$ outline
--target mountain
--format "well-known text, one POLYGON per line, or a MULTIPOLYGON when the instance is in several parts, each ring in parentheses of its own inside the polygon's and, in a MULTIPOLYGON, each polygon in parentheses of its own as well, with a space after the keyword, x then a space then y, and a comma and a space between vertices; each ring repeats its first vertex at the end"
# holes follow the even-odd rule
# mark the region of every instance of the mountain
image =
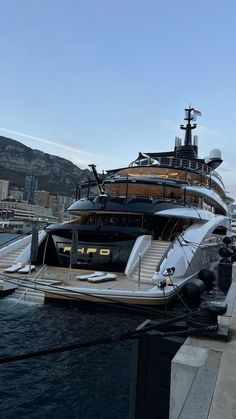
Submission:
POLYGON ((0 135, 0 179, 6 180, 10 180, 10 187, 16 186, 24 189, 25 177, 32 175, 38 179, 38 189, 48 191, 52 194, 57 194, 69 196, 75 196, 75 190, 77 185, 87 181, 90 174, 88 169, 83 170, 68 160, 39 151, 26 146, 20 142, 0 135))

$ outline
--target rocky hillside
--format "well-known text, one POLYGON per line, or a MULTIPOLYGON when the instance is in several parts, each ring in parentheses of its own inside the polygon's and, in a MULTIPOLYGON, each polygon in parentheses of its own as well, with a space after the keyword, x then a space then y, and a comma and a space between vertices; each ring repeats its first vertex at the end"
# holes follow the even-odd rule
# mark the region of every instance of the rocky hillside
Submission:
POLYGON ((6 137, 0 136, 0 179, 10 180, 10 187, 16 186, 24 188, 25 176, 32 175, 36 177, 39 183, 38 186, 39 190, 44 190, 48 191, 52 194, 57 194, 71 196, 75 195, 76 184, 87 181, 90 173, 88 169, 83 170, 79 168, 71 162, 65 159, 42 152, 38 150, 32 149, 15 140, 6 137))

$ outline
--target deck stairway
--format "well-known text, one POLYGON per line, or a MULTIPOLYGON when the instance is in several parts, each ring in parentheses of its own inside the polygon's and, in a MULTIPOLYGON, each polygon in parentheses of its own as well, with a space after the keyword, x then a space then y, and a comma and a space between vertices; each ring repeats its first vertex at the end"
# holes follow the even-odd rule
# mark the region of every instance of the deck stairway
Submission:
POLYGON ((17 249, 13 251, 9 254, 2 256, 0 262, 0 268, 4 268, 9 267, 14 264, 15 259, 16 259, 21 252, 25 247, 25 244, 21 249, 17 249))
POLYGON ((27 287, 27 285, 23 286, 24 285, 19 285, 15 291, 11 294, 6 297, 6 299, 14 299, 16 304, 17 303, 24 302, 29 302, 41 304, 44 304, 44 292, 37 290, 32 289, 27 287))
POLYGON ((6 254, 5 255, 1 255, 0 260, 0 268, 4 268, 9 267, 14 264, 14 262, 21 252, 23 251, 27 244, 26 244, 24 240, 22 244, 20 240, 19 239, 19 244, 15 250, 10 251, 6 254))
MULTIPOLYGON (((169 241, 163 241, 153 240, 150 246, 142 257, 141 262, 140 278, 141 282, 151 282, 153 276, 156 271, 156 268, 158 264, 171 242, 169 241)), ((139 275, 139 264, 138 264, 131 275, 131 279, 132 278, 138 281, 139 275)))
POLYGON ((7 297, 9 299, 14 299, 19 301, 17 302, 30 302, 42 304, 44 303, 44 291, 42 291, 43 286, 48 285, 53 285, 53 283, 57 284, 59 282, 41 278, 38 280, 32 277, 30 278, 29 279, 26 275, 25 279, 14 278, 14 281, 17 282, 17 287, 14 292, 7 297))

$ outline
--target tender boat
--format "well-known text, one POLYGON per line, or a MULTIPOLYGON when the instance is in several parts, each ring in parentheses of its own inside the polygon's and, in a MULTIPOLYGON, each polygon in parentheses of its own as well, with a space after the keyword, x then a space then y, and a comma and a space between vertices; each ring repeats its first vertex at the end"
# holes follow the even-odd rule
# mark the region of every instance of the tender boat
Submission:
MULTIPOLYGON (((97 196, 79 200, 71 205, 68 210, 73 218, 70 222, 50 225, 39 237, 37 258, 33 262, 37 265, 44 266, 37 278, 46 278, 60 281, 55 288, 44 286, 46 298, 66 298, 100 302, 124 302, 130 304, 149 304, 154 305, 165 304, 174 298, 186 282, 196 277, 201 269, 208 268, 219 260, 218 252, 224 237, 230 234, 230 219, 227 205, 233 201, 226 193, 221 177, 215 170, 222 162, 221 153, 218 149, 212 150, 209 157, 203 159, 198 156, 198 136, 192 136, 192 131, 196 129, 195 116, 200 113, 190 106, 185 111, 185 124, 179 126, 185 133, 184 141, 176 137, 174 150, 166 152, 140 152, 136 159, 127 166, 108 171, 104 180, 97 174, 95 165, 91 165, 99 192, 97 196)), ((25 262, 29 263, 30 251, 29 247, 24 253, 25 262)), ((16 262, 22 262, 23 254, 17 258, 16 262)))

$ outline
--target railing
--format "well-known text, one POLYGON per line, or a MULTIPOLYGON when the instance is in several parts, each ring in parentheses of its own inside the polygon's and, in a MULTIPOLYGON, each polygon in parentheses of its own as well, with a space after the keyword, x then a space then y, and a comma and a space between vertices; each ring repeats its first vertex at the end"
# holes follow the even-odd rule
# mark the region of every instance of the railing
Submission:
MULTIPOLYGON (((152 158, 151 165, 156 165, 165 167, 182 168, 187 169, 191 171, 196 171, 202 173, 210 174, 211 170, 211 168, 207 165, 203 163, 197 161, 185 159, 170 157, 160 157, 156 158, 152 158)), ((132 162, 129 167, 142 166, 149 166, 150 164, 150 160, 146 159, 144 160, 146 161, 142 160, 136 162, 132 162)))
MULTIPOLYGON (((44 264, 35 275, 33 278, 33 281, 37 282, 39 275, 43 274, 42 275, 42 277, 40 277, 41 280, 43 276, 44 278, 44 273, 47 269, 47 265, 45 264, 44 264)), ((35 286, 36 288, 36 285, 35 286)))
POLYGON ((224 190, 225 187, 221 177, 216 171, 212 171, 211 174, 211 178, 215 180, 214 181, 218 183, 219 185, 220 183, 221 188, 222 186, 224 190))
POLYGON ((156 273, 159 273, 160 269, 160 267, 162 263, 167 257, 168 253, 169 253, 170 249, 174 247, 174 243, 179 239, 177 238, 175 238, 166 249, 160 259, 157 265, 156 269, 156 273))
POLYGON ((19 303, 23 298, 23 296, 26 300, 27 291, 28 293, 28 288, 25 289, 25 290, 19 298, 15 304, 15 305, 19 303))
POLYGON ((151 244, 151 239, 152 239, 151 235, 142 235, 137 238, 129 257, 126 267, 125 271, 125 275, 129 276, 137 266, 137 260, 139 260, 141 254, 141 258, 142 256, 151 244))

